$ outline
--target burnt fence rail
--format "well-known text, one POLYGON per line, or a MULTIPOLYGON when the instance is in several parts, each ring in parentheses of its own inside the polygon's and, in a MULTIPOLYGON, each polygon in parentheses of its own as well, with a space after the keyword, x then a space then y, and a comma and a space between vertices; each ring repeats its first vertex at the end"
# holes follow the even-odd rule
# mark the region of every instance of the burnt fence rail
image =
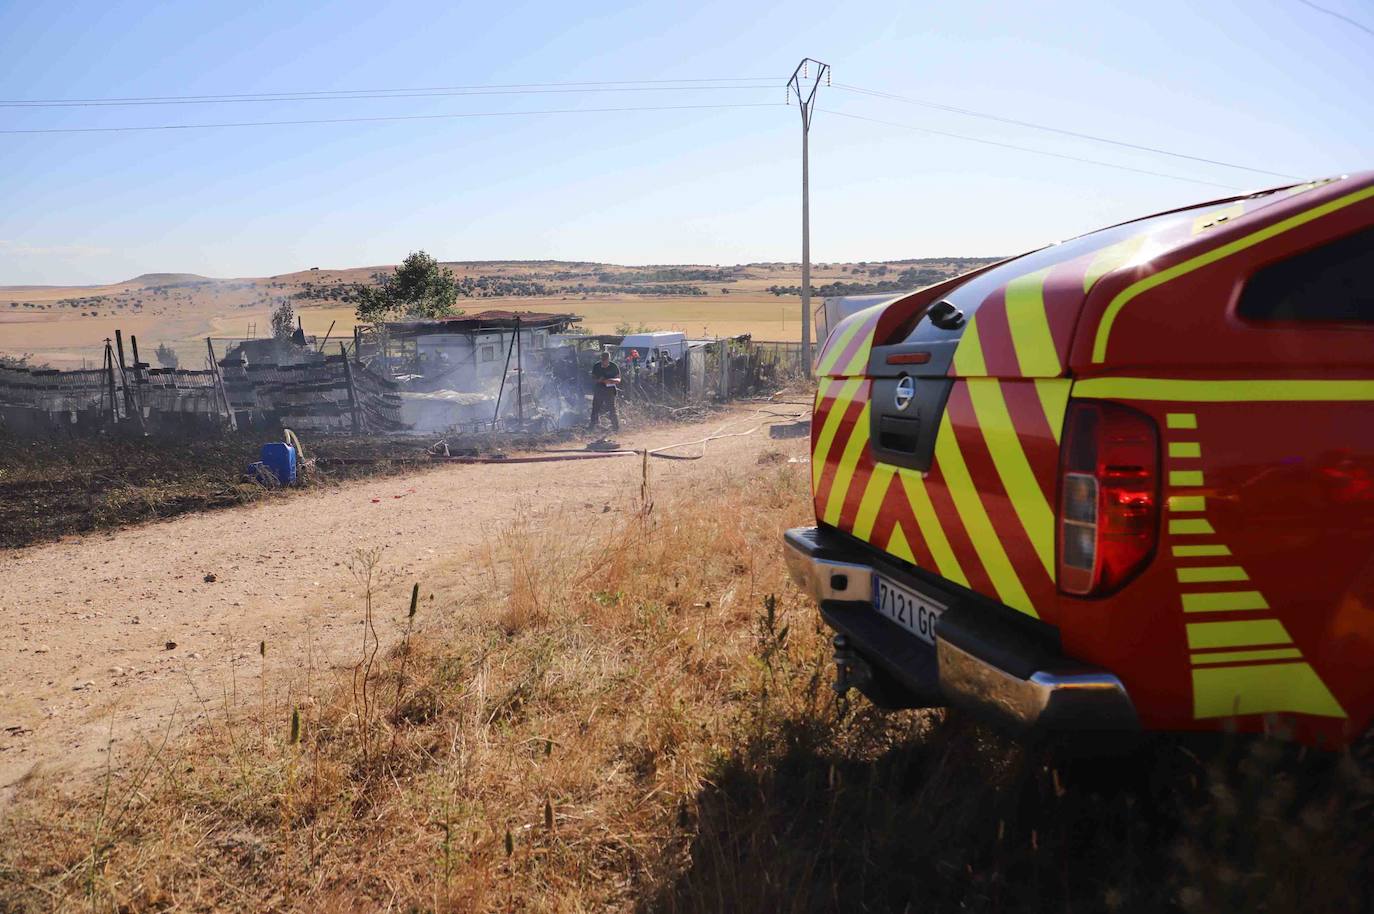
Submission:
POLYGON ((246 365, 242 359, 218 359, 204 370, 153 368, 142 362, 122 365, 110 351, 103 369, 69 371, 0 366, 0 427, 16 434, 40 434, 62 429, 82 431, 121 427, 143 432, 214 430, 229 427, 272 427, 283 425, 310 431, 388 432, 404 430, 398 384, 359 363, 346 363, 344 356, 318 357, 307 363, 284 365, 246 365))
MULTIPOLYGON (((205 369, 151 368, 147 363, 126 360, 108 345, 103 368, 66 371, 0 365, 0 428, 18 435, 121 428, 141 433, 211 431, 223 428, 289 426, 301 431, 333 433, 384 433, 407 431, 405 383, 387 376, 384 359, 360 359, 356 352, 327 355, 312 350, 306 360, 292 364, 249 363, 233 353, 221 359, 209 340, 205 369)), ((805 375, 800 344, 738 337, 690 344, 682 358, 655 360, 652 364, 622 365, 623 393, 629 399, 672 404, 728 400, 767 391, 805 375)), ((620 337, 581 337, 562 346, 523 353, 523 371, 511 370, 493 414, 473 417, 477 424, 496 426, 509 419, 527 420, 543 411, 553 424, 585 412, 584 397, 591 392, 589 370, 603 346, 614 348, 620 337)))

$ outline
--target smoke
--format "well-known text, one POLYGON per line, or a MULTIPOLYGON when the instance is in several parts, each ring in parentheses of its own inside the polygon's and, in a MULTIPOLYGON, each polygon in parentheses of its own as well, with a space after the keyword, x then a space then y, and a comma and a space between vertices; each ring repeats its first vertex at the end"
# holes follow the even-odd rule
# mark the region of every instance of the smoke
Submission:
POLYGON ((586 420, 586 373, 575 344, 528 349, 529 338, 523 339, 519 354, 470 338, 438 334, 422 339, 413 358, 393 366, 393 374, 402 384, 402 419, 418 433, 433 434, 468 433, 496 430, 546 431, 570 427, 586 420))

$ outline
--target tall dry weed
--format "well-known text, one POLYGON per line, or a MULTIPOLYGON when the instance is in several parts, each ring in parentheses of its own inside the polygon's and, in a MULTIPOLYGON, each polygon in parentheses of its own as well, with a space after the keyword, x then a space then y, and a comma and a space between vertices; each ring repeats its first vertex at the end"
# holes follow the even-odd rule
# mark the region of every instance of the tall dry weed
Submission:
POLYGON ((311 691, 240 704, 229 690, 211 725, 111 773, 108 797, 38 784, 4 821, 0 845, 0 910, 434 911, 1035 911, 1284 909, 1300 896, 1312 912, 1367 906, 1371 839, 1367 762, 1271 748, 1209 751, 1187 741, 1159 740, 1117 759, 1081 759, 1053 746, 1016 743, 942 710, 880 713, 863 702, 837 700, 829 688, 829 633, 784 576, 778 537, 809 516, 805 465, 769 464, 676 489, 655 479, 617 504, 542 514, 530 510, 490 539, 480 562, 399 592, 373 588, 357 664, 311 691))

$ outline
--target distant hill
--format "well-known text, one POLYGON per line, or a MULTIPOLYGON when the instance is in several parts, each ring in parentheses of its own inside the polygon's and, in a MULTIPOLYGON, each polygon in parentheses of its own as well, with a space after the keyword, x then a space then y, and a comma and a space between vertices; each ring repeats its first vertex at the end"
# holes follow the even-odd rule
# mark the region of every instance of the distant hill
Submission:
POLYGON ((211 278, 196 274, 178 273, 145 273, 117 285, 126 285, 148 287, 213 282, 211 278))
MULTIPOLYGON (((283 302, 291 305, 308 334, 347 339, 357 322, 357 286, 375 283, 377 274, 390 273, 391 265, 340 267, 319 266, 270 276, 226 278, 183 272, 152 272, 107 285, 0 287, 0 350, 64 369, 101 363, 105 338, 136 336, 146 350, 167 343, 188 366, 203 361, 207 336, 220 341, 265 336, 272 314, 283 302)), ((791 340, 800 336, 800 268, 794 263, 623 265, 602 262, 546 260, 514 261, 445 261, 455 275, 459 310, 478 311, 492 309, 579 313, 588 332, 612 334, 640 328, 687 331, 697 338, 751 334, 758 340, 791 340)), ((813 293, 819 297, 891 292, 924 286, 991 262, 991 258, 937 257, 895 261, 816 262, 811 269, 813 293)))

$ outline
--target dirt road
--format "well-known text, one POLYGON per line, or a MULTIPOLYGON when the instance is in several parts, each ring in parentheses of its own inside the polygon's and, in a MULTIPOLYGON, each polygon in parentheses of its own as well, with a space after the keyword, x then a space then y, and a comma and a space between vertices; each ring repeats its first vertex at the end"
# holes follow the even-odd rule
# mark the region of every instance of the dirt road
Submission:
MULTIPOLYGON (((241 509, 191 515, 107 534, 95 534, 0 554, 0 622, 7 636, 0 643, 0 805, 30 776, 71 777, 103 768, 106 751, 126 759, 132 742, 192 723, 232 690, 256 690, 264 670, 272 683, 306 669, 351 663, 360 641, 361 610, 350 560, 360 551, 383 546, 381 603, 401 610, 412 580, 435 583, 444 601, 460 605, 464 589, 484 585, 478 562, 485 544, 517 516, 536 520, 553 512, 585 512, 588 522, 634 505, 639 496, 642 462, 635 456, 595 460, 507 465, 452 465, 413 474, 270 499, 241 509)), ((766 430, 712 441, 701 461, 650 461, 651 484, 657 488, 769 459, 806 459, 806 439, 771 440, 766 430)), ((627 448, 658 448, 720 432, 741 432, 778 418, 743 407, 698 424, 625 431, 618 439, 627 448)), ((794 414, 809 412, 804 405, 768 406, 768 410, 794 414)), ((672 453, 701 453, 699 444, 672 453)))

